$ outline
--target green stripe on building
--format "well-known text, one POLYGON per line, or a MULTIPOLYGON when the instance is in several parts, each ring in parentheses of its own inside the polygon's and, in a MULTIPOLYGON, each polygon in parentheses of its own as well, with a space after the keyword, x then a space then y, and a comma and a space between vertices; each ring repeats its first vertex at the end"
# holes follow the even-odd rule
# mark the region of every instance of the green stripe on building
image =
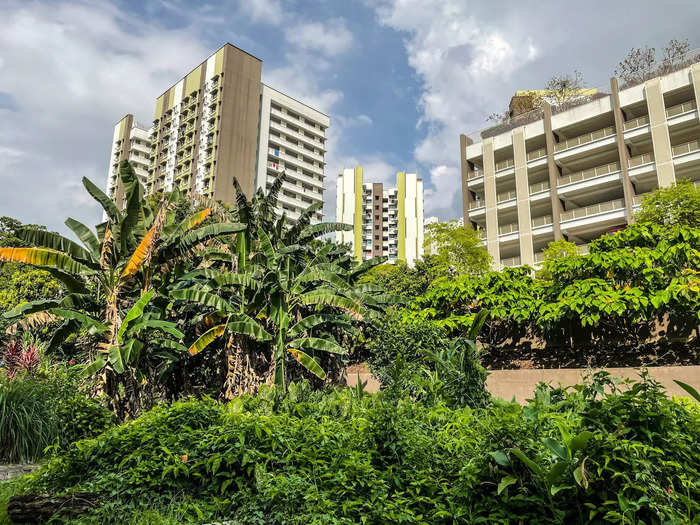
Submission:
POLYGON ((398 206, 398 260, 405 261, 406 259, 406 218, 405 211, 406 189, 406 177, 405 172, 399 172, 397 176, 398 196, 397 194, 398 206))
POLYGON ((355 206, 353 222, 354 234, 354 254, 358 261, 358 262, 362 262, 362 218, 363 180, 363 170, 362 166, 356 166, 354 169, 354 188, 355 206))
POLYGON ((198 90, 200 86, 201 74, 202 65, 200 64, 195 70, 188 74, 185 80, 184 92, 184 96, 188 96, 194 91, 198 90))
POLYGON ((161 95, 161 96, 157 98, 154 119, 160 119, 161 116, 163 111, 163 99, 164 95, 161 95))
POLYGON ((225 47, 222 47, 222 48, 218 50, 216 54, 215 65, 215 74, 219 75, 220 74, 222 73, 223 69, 224 55, 225 47))

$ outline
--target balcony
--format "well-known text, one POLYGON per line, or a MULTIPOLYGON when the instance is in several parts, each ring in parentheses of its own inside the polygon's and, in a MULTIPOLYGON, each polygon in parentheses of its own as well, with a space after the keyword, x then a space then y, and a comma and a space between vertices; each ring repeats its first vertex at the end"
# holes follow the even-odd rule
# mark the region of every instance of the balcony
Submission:
POLYGON ((510 191, 498 193, 497 196, 497 203, 505 202, 508 201, 516 199, 517 195, 515 190, 510 191))
POLYGON ((556 144, 555 145, 555 151, 558 152, 563 151, 578 146, 593 142, 615 134, 615 129, 613 125, 602 129, 565 140, 556 144))
POLYGON ((482 208, 486 205, 484 200, 474 200, 469 203, 469 208, 467 209, 472 210, 482 208))
POLYGON ((549 181, 546 181, 538 183, 532 184, 529 187, 529 194, 531 195, 533 194, 542 192, 547 190, 550 189, 549 181))
POLYGON ((499 233, 499 235, 507 235, 512 233, 516 233, 519 231, 518 228, 518 222, 508 224, 504 225, 500 225, 498 229, 499 233))
POLYGON ((620 167, 618 162, 615 162, 576 172, 560 177, 558 182, 558 186, 562 186, 576 182, 591 179, 619 171, 620 167))
POLYGON ((552 215, 545 215, 531 219, 532 228, 536 228, 545 226, 553 224, 553 220, 552 215))
POLYGON ((506 159, 506 160, 495 163, 495 171, 498 172, 506 170, 510 168, 514 167, 514 159, 506 159))
POLYGON ((527 153, 527 160, 529 161, 533 161, 546 156, 547 152, 545 147, 543 147, 536 150, 527 153))
POLYGON ((623 127, 625 131, 637 128, 649 124, 649 115, 645 115, 634 119, 624 122, 623 127))
POLYGON ((675 105, 666 109, 665 113, 667 118, 671 118, 675 116, 681 115, 695 110, 697 106, 695 101, 691 100, 683 103, 675 105))
POLYGON ((605 202, 584 207, 571 209, 566 211, 561 214, 561 222, 584 218, 608 212, 625 209, 624 199, 616 199, 616 200, 605 202))
POLYGON ((468 180, 472 180, 477 179, 483 176, 483 172, 482 174, 481 170, 475 169, 470 173, 468 175, 468 180))
POLYGON ((695 140, 689 142, 677 145, 672 147, 672 154, 674 157, 691 153, 695 151, 700 150, 700 140, 695 140))
POLYGON ((640 166, 654 162, 654 155, 651 151, 637 156, 631 157, 628 162, 628 168, 632 168, 640 166))
POLYGON ((519 266, 521 263, 521 257, 519 256, 513 256, 515 257, 505 258, 501 259, 501 265, 504 267, 512 267, 519 266))
POLYGON ((544 262, 544 253, 542 252, 538 252, 534 254, 534 259, 535 263, 540 263, 544 262))

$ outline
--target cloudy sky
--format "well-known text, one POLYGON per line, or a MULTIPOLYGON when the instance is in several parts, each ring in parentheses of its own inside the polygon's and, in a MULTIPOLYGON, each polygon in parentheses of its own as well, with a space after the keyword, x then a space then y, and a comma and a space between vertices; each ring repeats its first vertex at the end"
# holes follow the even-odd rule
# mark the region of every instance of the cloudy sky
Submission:
POLYGON ((334 217, 335 178, 341 167, 363 164, 368 180, 392 182, 398 170, 416 171, 425 179, 425 213, 447 219, 461 216, 458 169, 458 135, 484 127, 486 115, 503 110, 515 90, 541 87, 553 74, 581 70, 588 86, 605 85, 621 57, 633 46, 662 46, 671 38, 689 39, 693 47, 700 47, 697 32, 700 4, 697 0, 592 1, 565 6, 566 2, 545 0, 534 2, 488 0, 221 0, 214 1, 154 0, 116 1, 85 0, 0 0, 0 176, 0 213, 65 232, 62 222, 67 215, 95 224, 101 215, 80 184, 84 175, 104 187, 113 125, 127 112, 146 122, 151 121, 156 97, 227 40, 263 60, 263 81, 331 114, 327 162, 326 214, 334 217))

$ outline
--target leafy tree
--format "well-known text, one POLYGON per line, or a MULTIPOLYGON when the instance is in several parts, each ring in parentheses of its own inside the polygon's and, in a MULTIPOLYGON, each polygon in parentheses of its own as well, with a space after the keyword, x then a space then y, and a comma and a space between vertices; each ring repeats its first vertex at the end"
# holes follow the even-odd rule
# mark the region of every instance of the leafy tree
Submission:
POLYGON ((640 209, 635 215, 635 219, 640 222, 648 222, 660 225, 683 225, 695 228, 700 228, 700 188, 688 179, 680 179, 674 186, 657 189, 642 198, 642 203, 640 209))
MULTIPOLYGON (((45 271, 39 270, 23 264, 15 263, 0 263, 0 316, 16 307, 21 304, 42 298, 57 298, 62 294, 63 290, 61 283, 45 271)), ((19 220, 5 216, 0 218, 0 247, 15 246, 24 246, 28 245, 19 237, 21 231, 28 228, 40 230, 45 230, 45 227, 37 225, 23 225, 19 220)), ((0 317, 0 340, 12 322, 0 317)))
POLYGON ((551 279, 552 274, 551 271, 552 266, 556 265, 558 260, 564 257, 579 255, 580 251, 575 243, 568 241, 564 239, 560 239, 549 243, 543 252, 543 262, 541 270, 538 272, 537 276, 542 279, 551 279))
POLYGON ((481 239, 476 231, 471 229, 460 226, 455 222, 428 224, 425 233, 424 248, 426 253, 435 251, 431 261, 439 274, 450 275, 481 274, 487 271, 491 262, 491 258, 486 250, 481 244, 481 239))
POLYGON ((427 256, 422 260, 417 260, 413 269, 404 262, 386 263, 376 266, 368 271, 360 280, 361 283, 378 286, 388 293, 410 298, 419 296, 425 292, 433 281, 440 276, 436 269, 431 256, 427 256))

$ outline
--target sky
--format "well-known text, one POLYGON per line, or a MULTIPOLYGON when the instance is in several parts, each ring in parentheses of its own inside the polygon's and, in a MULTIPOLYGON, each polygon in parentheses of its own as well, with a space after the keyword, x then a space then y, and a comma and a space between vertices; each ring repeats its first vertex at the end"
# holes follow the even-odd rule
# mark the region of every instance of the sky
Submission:
POLYGON ((670 38, 689 39, 692 48, 700 47, 697 32, 700 4, 697 0, 640 0, 592 1, 567 5, 562 1, 382 0, 231 0, 202 1, 164 0, 109 1, 95 0, 0 0, 0 170, 0 213, 66 233, 63 220, 70 216, 92 225, 100 221, 101 212, 80 181, 86 176, 104 189, 114 124, 129 112, 142 122, 152 121, 155 98, 227 41, 262 59, 264 82, 330 115, 324 213, 329 220, 335 217, 335 181, 342 168, 362 164, 366 181, 394 183, 396 171, 416 172, 424 179, 424 213, 446 220, 461 216, 459 165, 459 134, 485 128, 487 115, 504 110, 515 90, 540 88, 553 75, 581 71, 588 87, 606 86, 617 64, 631 47, 650 46, 661 50, 670 38))

